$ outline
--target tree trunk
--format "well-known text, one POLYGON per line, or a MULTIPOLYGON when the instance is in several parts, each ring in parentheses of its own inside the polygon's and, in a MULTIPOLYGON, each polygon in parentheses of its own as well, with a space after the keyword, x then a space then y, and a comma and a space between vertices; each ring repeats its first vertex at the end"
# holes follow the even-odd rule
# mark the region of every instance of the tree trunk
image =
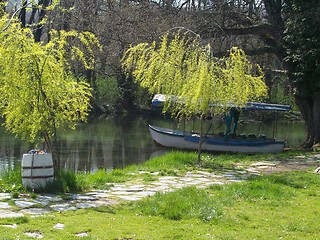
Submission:
POLYGON ((198 157, 197 159, 199 165, 201 161, 201 159, 202 146, 203 140, 203 117, 201 114, 200 121, 200 129, 199 138, 198 153, 198 157))
POLYGON ((21 22, 22 27, 25 28, 26 26, 26 8, 28 3, 26 2, 28 1, 24 1, 23 4, 23 8, 22 6, 21 10, 19 14, 19 18, 21 22))
POLYGON ((316 94, 314 96, 306 97, 295 96, 295 99, 298 106, 302 114, 303 118, 305 121, 307 129, 307 136, 304 145, 305 148, 310 148, 315 144, 320 143, 320 95, 316 94))
POLYGON ((46 146, 48 152, 52 154, 54 170, 54 175, 56 176, 58 173, 60 169, 60 158, 57 150, 57 146, 53 146, 57 144, 52 144, 51 138, 50 138, 46 132, 44 134, 44 138, 46 146))
POLYGON ((314 142, 312 143, 316 144, 320 143, 320 97, 319 93, 318 93, 313 96, 313 122, 314 142))

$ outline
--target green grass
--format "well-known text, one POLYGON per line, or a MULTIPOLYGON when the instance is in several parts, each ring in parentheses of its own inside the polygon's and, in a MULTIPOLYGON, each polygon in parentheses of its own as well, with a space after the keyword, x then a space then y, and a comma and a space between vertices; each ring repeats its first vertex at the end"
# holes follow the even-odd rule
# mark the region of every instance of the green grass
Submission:
MULTIPOLYGON (((85 232, 90 236, 81 239, 202 239, 318 239, 320 230, 318 218, 320 211, 319 201, 320 197, 320 175, 307 171, 293 171, 253 177, 244 182, 224 185, 214 185, 205 189, 198 189, 194 187, 189 187, 168 193, 160 193, 137 202, 107 207, 64 212, 53 212, 44 216, 34 217, 27 215, 21 218, 7 219, 0 219, 0 224, 18 224, 16 229, 7 228, 0 226, 1 239, 28 239, 24 232, 37 232, 42 234, 45 239, 78 239, 75 234, 85 232), (59 223, 65 224, 64 230, 59 230, 52 227, 59 223)), ((203 154, 200 166, 196 163, 197 153, 172 152, 163 156, 152 159, 144 164, 130 166, 123 169, 109 171, 101 170, 95 173, 91 174, 62 171, 52 186, 51 191, 62 192, 84 191, 94 188, 107 189, 112 183, 141 180, 147 182, 155 181, 158 176, 149 174, 156 171, 160 175, 181 175, 190 170, 204 168, 208 171, 217 171, 234 168, 245 167, 256 161, 263 161, 284 160, 299 155, 309 155, 305 152, 288 152, 272 155, 265 154, 257 155, 229 154, 215 155, 203 154)), ((19 169, 14 169, 3 175, 0 183, 1 191, 11 192, 16 194, 20 191, 25 191, 19 182, 21 178, 19 169)))
POLYGON ((156 194, 154 197, 148 198, 137 203, 134 207, 142 214, 148 216, 161 216, 173 220, 179 220, 184 219, 197 218, 204 221, 209 221, 220 218, 222 215, 222 211, 221 204, 207 194, 206 190, 200 189, 193 187, 188 187, 176 191, 164 194, 160 193, 156 194))
MULTIPOLYGON (((142 179, 143 182, 148 182, 155 181, 157 177, 149 173, 158 173, 159 176, 169 176, 182 175, 191 170, 200 169, 204 169, 208 171, 222 171, 226 169, 245 168, 254 162, 261 161, 284 160, 302 154, 307 155, 309 152, 297 151, 292 151, 276 154, 258 154, 254 155, 236 154, 212 154, 202 153, 200 165, 197 162, 197 152, 192 152, 173 151, 163 155, 149 160, 142 164, 136 164, 128 166, 122 169, 107 170, 101 169, 94 173, 75 172, 68 170, 62 170, 58 173, 54 182, 45 189, 38 190, 38 192, 64 193, 71 192, 80 192, 87 191, 91 189, 108 189, 114 183, 120 183, 130 181, 138 181, 142 179)), ((10 192, 14 194, 28 191, 22 187, 21 171, 20 166, 17 166, 13 169, 1 174, 0 187, 0 192, 10 192)))
POLYGON ((16 219, 0 219, 0 224, 17 223, 18 229, 5 228, 0 226, 1 238, 6 239, 27 239, 24 232, 40 232, 47 239, 77 239, 74 234, 86 232, 90 235, 82 239, 318 239, 320 228, 318 217, 320 213, 319 196, 320 176, 313 173, 297 171, 275 174, 253 178, 245 182, 212 187, 205 189, 197 189, 193 187, 188 187, 177 191, 164 194, 158 194, 138 202, 110 207, 105 207, 49 214, 43 217, 34 218, 29 216, 16 219), (57 230, 52 227, 58 223, 65 224, 64 230, 57 230))

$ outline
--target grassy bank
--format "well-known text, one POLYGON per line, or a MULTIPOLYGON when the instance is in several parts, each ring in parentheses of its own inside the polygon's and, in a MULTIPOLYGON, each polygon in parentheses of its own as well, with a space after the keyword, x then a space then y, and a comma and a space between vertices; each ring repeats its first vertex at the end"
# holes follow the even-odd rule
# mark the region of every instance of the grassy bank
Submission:
MULTIPOLYGON (((88 236, 81 239, 318 239, 320 229, 318 218, 320 211, 319 201, 320 193, 320 176, 308 170, 282 172, 254 177, 244 182, 213 186, 206 189, 197 189, 193 187, 189 187, 165 194, 160 193, 137 202, 118 205, 114 206, 63 212, 56 212, 40 217, 25 217, 13 219, 0 219, 0 225, 14 223, 19 226, 15 229, 0 227, 1 237, 5 239, 27 239, 25 232, 41 233, 45 239, 78 239, 77 234, 86 232, 88 236), (63 231, 52 227, 59 223, 65 225, 63 231)), ((168 155, 156 158, 144 164, 131 166, 124 169, 109 172, 101 171, 94 174, 75 174, 75 183, 85 182, 89 188, 107 187, 111 182, 136 181, 142 177, 147 181, 152 181, 153 175, 147 177, 150 172, 158 172, 162 175, 180 175, 187 171, 201 167, 195 165, 196 154, 188 153, 173 152, 168 155)), ((255 161, 284 159, 289 158, 293 155, 306 154, 297 152, 274 155, 257 155, 253 156, 237 155, 203 155, 202 167, 209 171, 220 171, 226 168, 232 169, 247 166, 255 161)))
MULTIPOLYGON (((244 169, 252 163, 260 161, 284 160, 301 154, 305 155, 309 152, 296 151, 292 151, 276 154, 259 154, 255 155, 235 154, 215 154, 215 155, 203 153, 201 157, 201 163, 197 164, 197 153, 193 152, 187 152, 173 151, 161 156, 156 157, 141 164, 136 164, 128 166, 122 169, 115 169, 111 170, 101 169, 94 173, 77 172, 66 170, 59 172, 57 177, 52 185, 49 185, 47 189, 41 189, 40 192, 55 193, 78 192, 87 191, 91 189, 108 189, 111 184, 138 180, 142 179, 147 182, 156 179, 152 173, 157 172, 159 176, 165 176, 184 175, 185 172, 195 169, 203 169, 207 171, 222 171, 226 169, 237 169, 242 168, 244 169)), ((21 171, 20 166, 15 166, 15 168, 6 172, 0 173, 0 192, 13 192, 11 193, 28 192, 22 187, 21 171)))

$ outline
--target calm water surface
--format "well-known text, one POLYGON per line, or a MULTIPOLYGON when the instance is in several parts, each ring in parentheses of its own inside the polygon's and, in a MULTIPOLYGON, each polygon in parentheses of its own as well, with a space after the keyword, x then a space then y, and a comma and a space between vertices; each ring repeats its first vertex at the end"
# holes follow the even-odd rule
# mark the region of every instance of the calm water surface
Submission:
MULTIPOLYGON (((58 142, 61 159, 64 168, 79 171, 88 171, 93 172, 102 168, 110 169, 117 168, 121 168, 127 165, 147 161, 150 157, 162 152, 156 147, 151 138, 148 129, 148 124, 152 124, 163 127, 176 128, 183 129, 183 124, 179 124, 175 121, 168 118, 156 116, 132 116, 130 117, 118 117, 110 118, 102 117, 81 125, 74 131, 60 132, 58 135, 58 142)), ((279 138, 286 138, 289 147, 300 145, 304 141, 305 135, 305 128, 303 123, 297 122, 278 122, 276 130, 273 123, 247 122, 238 126, 238 133, 263 133, 271 137, 274 135, 279 138)), ((10 134, 7 134, 2 126, 0 129, 0 170, 8 168, 20 163, 23 154, 34 148, 25 142, 19 140, 10 134)), ((224 124, 217 122, 212 128, 215 132, 224 131, 224 124)), ((190 121, 185 125, 189 131, 199 125, 199 123, 190 121)), ((210 122, 206 122, 206 128, 210 122)))

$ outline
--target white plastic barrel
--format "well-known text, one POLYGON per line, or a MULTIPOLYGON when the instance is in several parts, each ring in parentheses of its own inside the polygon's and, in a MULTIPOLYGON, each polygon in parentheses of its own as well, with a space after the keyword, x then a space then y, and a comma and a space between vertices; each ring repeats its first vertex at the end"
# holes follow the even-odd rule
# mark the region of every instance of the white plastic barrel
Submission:
POLYGON ((48 183, 53 181, 54 173, 52 155, 49 153, 46 153, 42 154, 23 154, 22 163, 22 180, 23 186, 28 188, 35 189, 44 188, 47 184, 48 183))

